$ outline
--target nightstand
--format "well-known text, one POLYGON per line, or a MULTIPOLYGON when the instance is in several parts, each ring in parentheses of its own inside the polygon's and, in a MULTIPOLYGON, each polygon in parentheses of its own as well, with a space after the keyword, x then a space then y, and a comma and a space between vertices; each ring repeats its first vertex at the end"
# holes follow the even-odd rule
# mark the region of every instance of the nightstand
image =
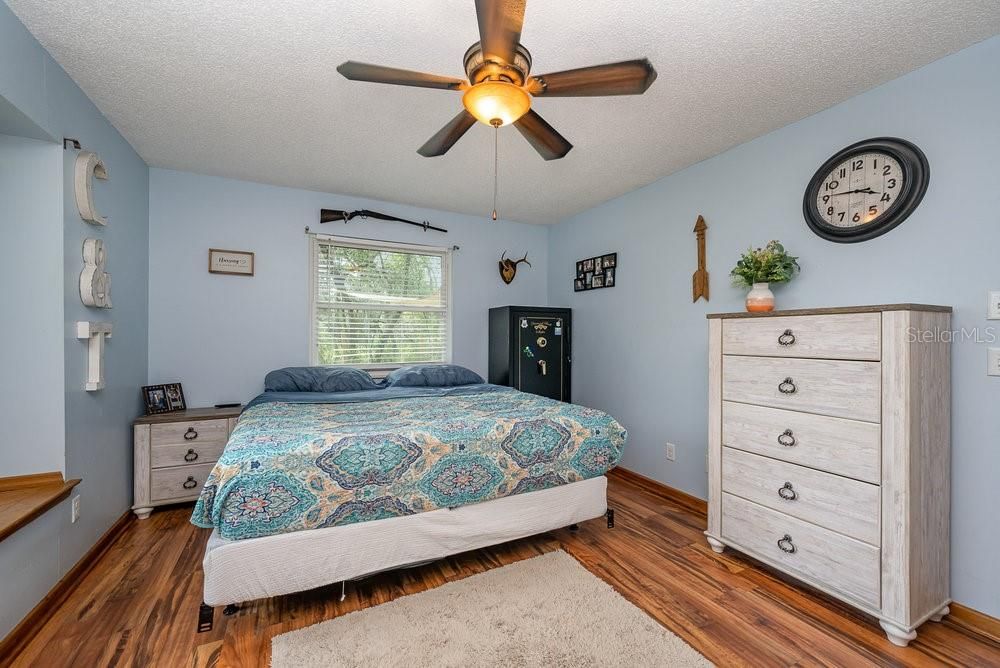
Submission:
POLYGON ((140 417, 133 424, 134 448, 134 504, 132 508, 139 519, 147 519, 155 506, 196 500, 209 474, 224 448, 240 414, 241 407, 224 409, 201 408, 140 417))

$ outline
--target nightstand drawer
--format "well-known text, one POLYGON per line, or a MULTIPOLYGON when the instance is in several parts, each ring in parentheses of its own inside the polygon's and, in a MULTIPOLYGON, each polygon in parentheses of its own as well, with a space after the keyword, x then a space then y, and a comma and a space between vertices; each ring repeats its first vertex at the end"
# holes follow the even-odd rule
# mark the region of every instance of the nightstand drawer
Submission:
POLYGON ((160 468, 178 466, 185 466, 194 464, 213 463, 218 460, 225 447, 225 442, 202 442, 196 440, 189 443, 181 444, 155 445, 151 446, 151 468, 160 468))
POLYGON ((818 315, 737 319, 726 320, 723 325, 723 354, 836 359, 879 360, 881 355, 881 315, 877 313, 818 315))
POLYGON ((722 398, 726 400, 879 423, 881 415, 881 364, 873 362, 732 356, 724 355, 722 365, 722 398))
POLYGON ((226 419, 215 419, 211 420, 199 420, 161 424, 152 424, 151 429, 151 443, 154 448, 163 445, 189 445, 220 444, 224 446, 228 439, 228 423, 226 419))
POLYGON ((150 475, 150 497, 153 502, 163 501, 175 499, 182 500, 197 498, 207 478, 214 466, 213 462, 186 466, 153 470, 150 475))

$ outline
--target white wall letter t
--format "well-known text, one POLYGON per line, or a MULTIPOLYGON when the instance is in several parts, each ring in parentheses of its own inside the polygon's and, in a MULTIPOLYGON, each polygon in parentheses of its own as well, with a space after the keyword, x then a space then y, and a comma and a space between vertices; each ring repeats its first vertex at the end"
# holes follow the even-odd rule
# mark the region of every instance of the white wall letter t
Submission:
POLYGON ((104 358, 105 338, 111 338, 112 323, 106 322, 99 322, 77 321, 77 339, 88 339, 88 375, 85 387, 86 391, 96 391, 104 388, 104 358))

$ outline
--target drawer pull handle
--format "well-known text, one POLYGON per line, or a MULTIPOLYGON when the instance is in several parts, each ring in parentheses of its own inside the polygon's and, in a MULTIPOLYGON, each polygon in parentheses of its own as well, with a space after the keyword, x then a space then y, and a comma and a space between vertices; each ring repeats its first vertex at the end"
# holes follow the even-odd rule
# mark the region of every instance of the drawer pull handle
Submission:
POLYGON ((787 447, 791 447, 796 445, 796 440, 791 429, 787 429, 777 437, 777 440, 780 445, 787 447))
POLYGON ((197 431, 193 427, 189 427, 184 435, 184 440, 195 440, 199 435, 197 431))
POLYGON ((192 448, 187 451, 183 458, 187 462, 192 462, 197 460, 199 456, 197 452, 192 448))
POLYGON ((786 329, 778 338, 779 345, 784 346, 789 346, 795 343, 796 339, 791 329, 786 329))
POLYGON ((778 495, 783 499, 789 501, 793 501, 797 499, 797 494, 794 490, 792 484, 789 482, 785 482, 783 486, 778 490, 778 495))
POLYGON ((793 543, 790 535, 786 534, 776 542, 778 546, 782 551, 790 554, 794 554, 796 552, 796 548, 793 543))
POLYGON ((780 393, 787 394, 792 394, 796 392, 797 389, 791 377, 786 377, 786 379, 779 384, 778 389, 780 393))
POLYGON ((181 485, 186 489, 191 489, 199 485, 193 476, 188 476, 187 480, 181 485))

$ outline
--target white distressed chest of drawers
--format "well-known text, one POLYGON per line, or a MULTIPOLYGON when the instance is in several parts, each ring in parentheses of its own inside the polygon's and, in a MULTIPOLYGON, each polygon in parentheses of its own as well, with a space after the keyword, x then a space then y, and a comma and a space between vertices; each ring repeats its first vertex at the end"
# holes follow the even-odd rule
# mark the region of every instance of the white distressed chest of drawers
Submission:
POLYGON ((197 500, 207 477, 224 448, 240 414, 240 408, 221 409, 204 408, 140 417, 133 423, 134 451, 134 503, 132 508, 139 519, 147 519, 155 506, 197 500))
POLYGON ((730 546, 879 618, 890 641, 903 647, 916 637, 916 627, 928 620, 939 621, 949 610, 950 430, 950 307, 904 304, 746 314, 709 315, 709 495, 707 540, 717 553, 730 546))

